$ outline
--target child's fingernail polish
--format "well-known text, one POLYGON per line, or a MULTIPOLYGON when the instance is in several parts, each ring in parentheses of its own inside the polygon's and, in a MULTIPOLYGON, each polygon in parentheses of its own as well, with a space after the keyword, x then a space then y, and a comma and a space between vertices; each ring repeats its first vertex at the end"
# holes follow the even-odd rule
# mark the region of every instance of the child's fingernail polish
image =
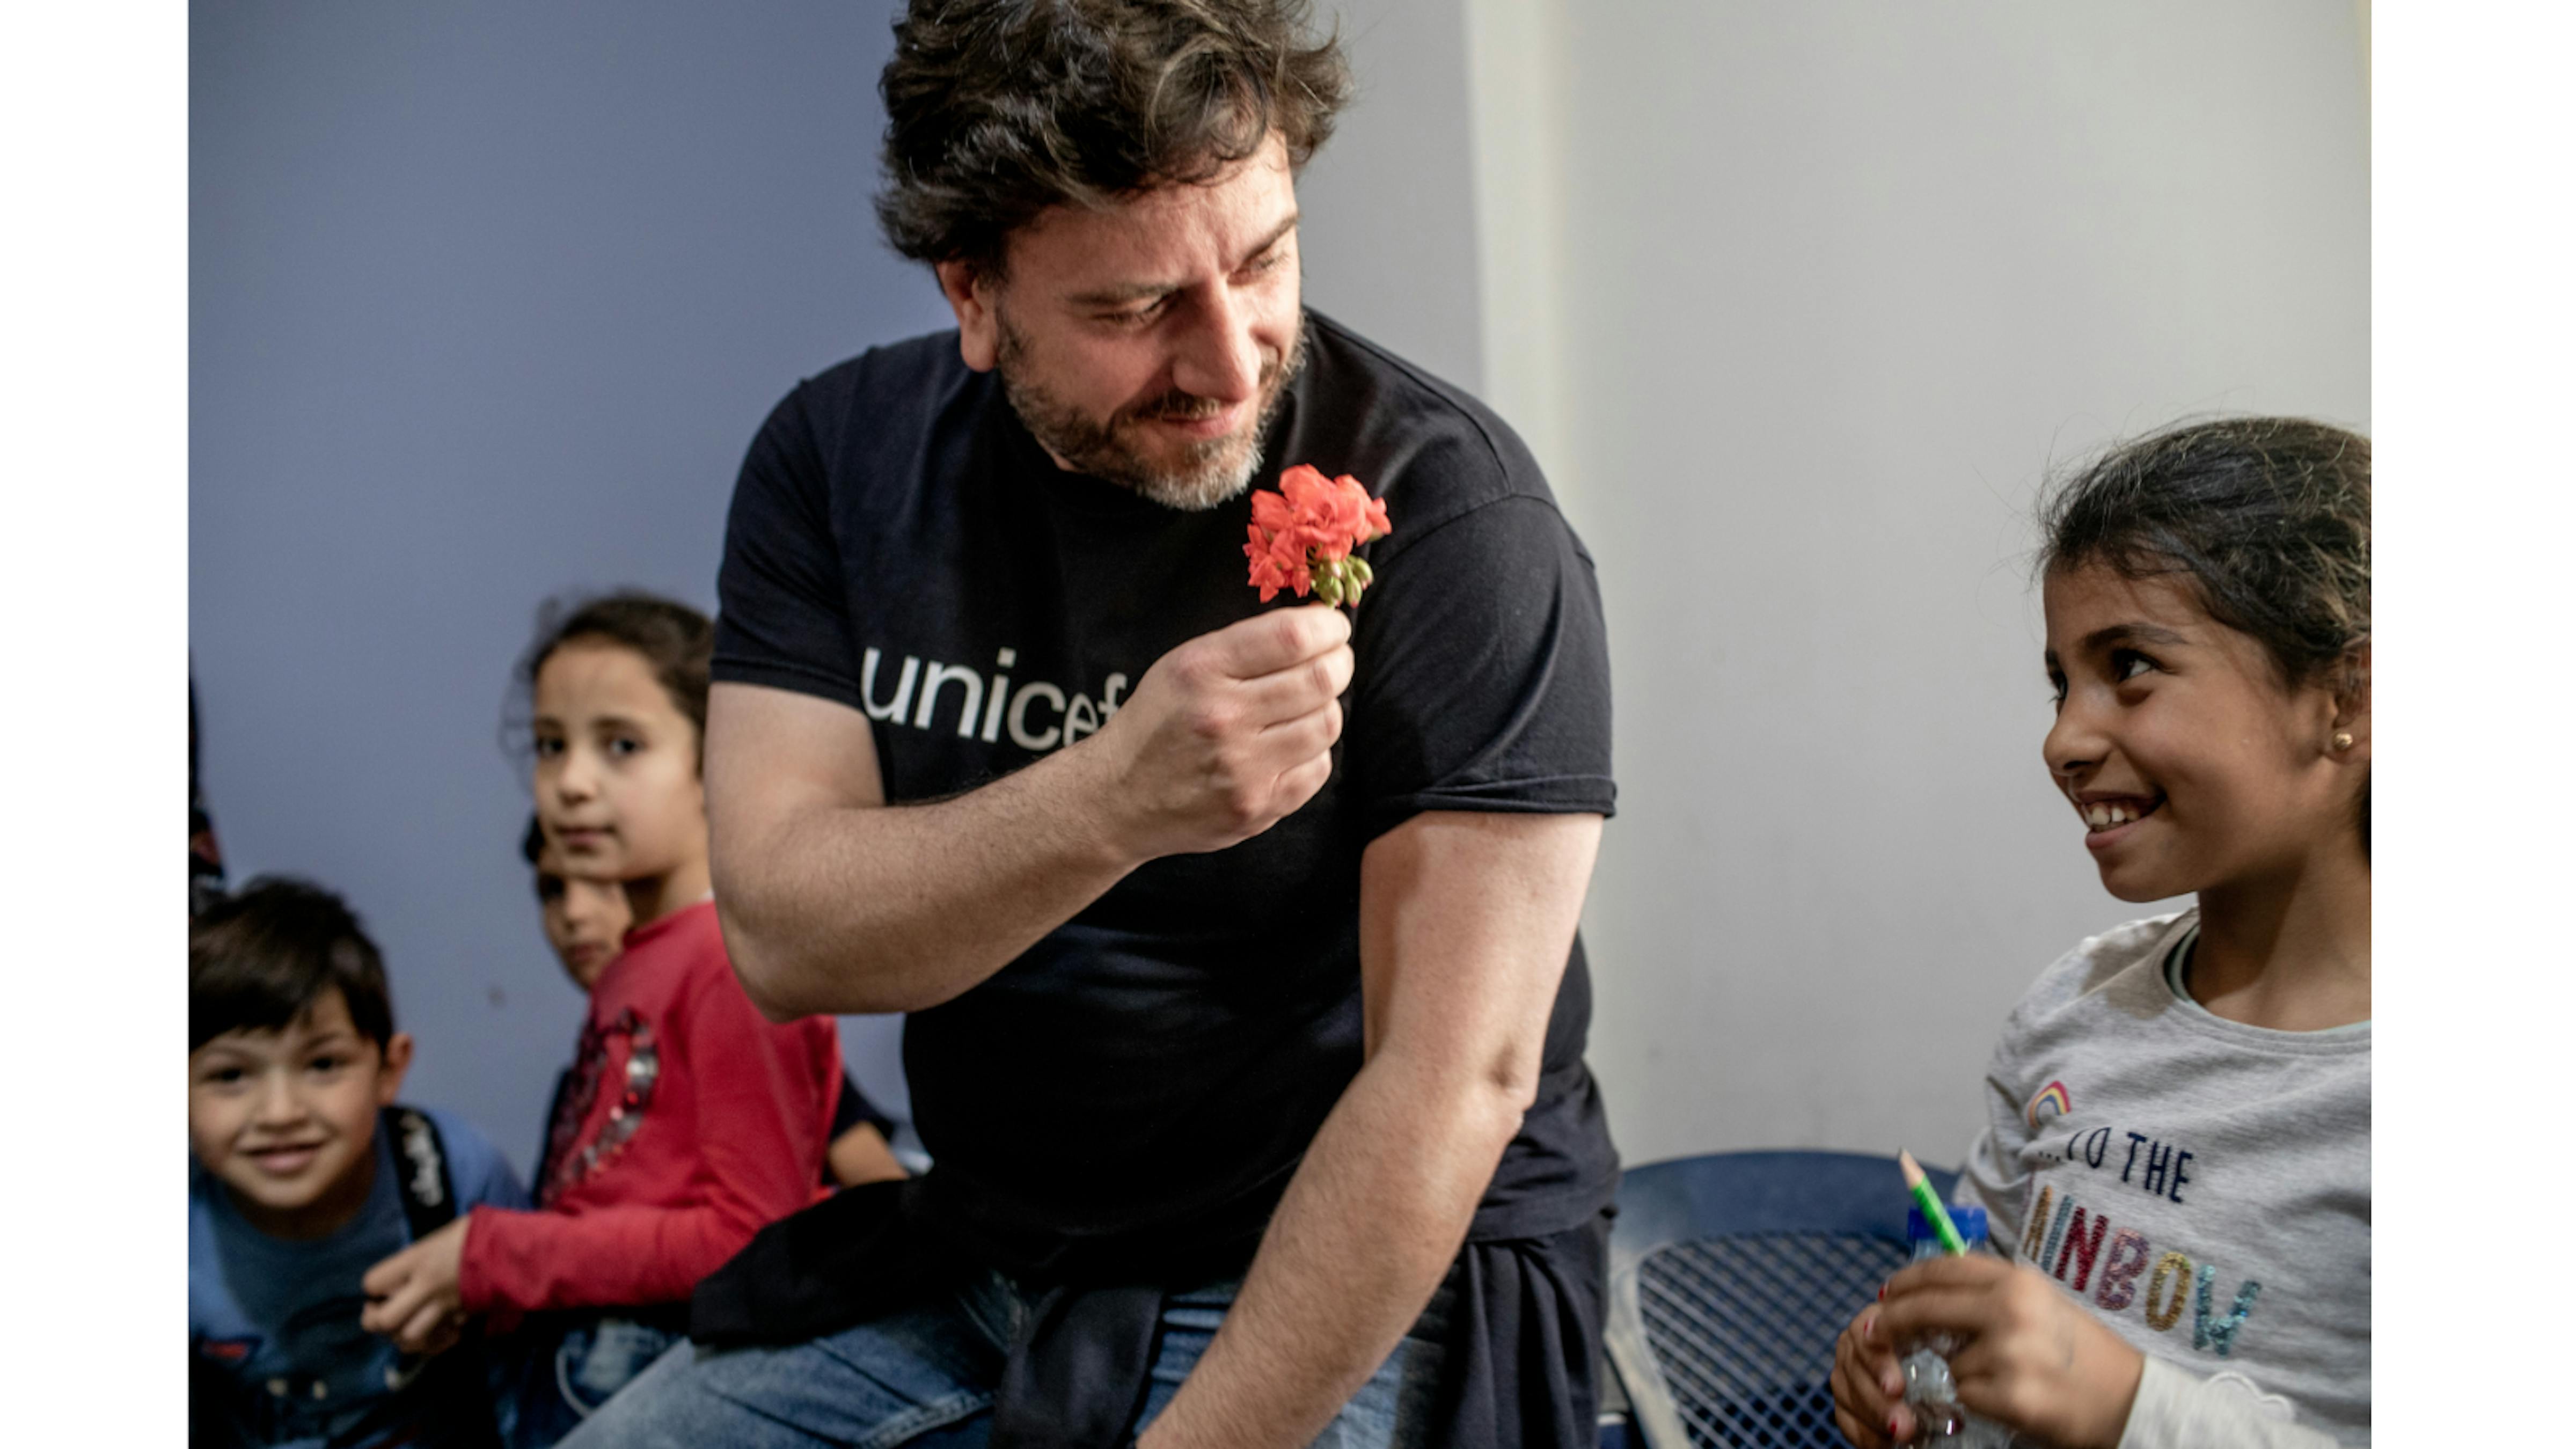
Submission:
POLYGON ((1876 1289, 1876 1295, 1879 1300, 1883 1301, 1885 1294, 1885 1287, 1883 1283, 1876 1289))
POLYGON ((1900 1436, 1898 1420, 1895 1415, 1891 1414, 1886 1425, 1886 1434, 1892 1440, 1897 1440, 1900 1436))

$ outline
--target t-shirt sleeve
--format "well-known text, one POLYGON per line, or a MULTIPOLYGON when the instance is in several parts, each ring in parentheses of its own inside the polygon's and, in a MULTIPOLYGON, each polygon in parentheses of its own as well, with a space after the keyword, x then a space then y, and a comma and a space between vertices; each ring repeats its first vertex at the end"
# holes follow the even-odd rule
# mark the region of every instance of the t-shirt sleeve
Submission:
POLYGON ((1952 1196, 1956 1205, 1982 1208, 1987 1214, 1989 1242, 2006 1259, 2014 1257, 2023 1232, 2030 1179, 2019 1153, 2030 1137, 2023 1114, 2018 1062, 2011 1049, 2013 1028, 2009 1024, 1990 1061, 1983 1089, 1986 1123, 1970 1145, 1952 1196))
POLYGON ((1592 563, 1552 503, 1540 496, 1513 493, 1406 534, 1406 519, 1394 518, 1396 533, 1371 551, 1377 577, 1356 615, 1357 674, 1348 697, 1344 763, 1364 805, 1366 834, 1372 839, 1418 813, 1437 810, 1612 814, 1610 685, 1605 627, 1592 563))
POLYGON ((730 509, 718 587, 720 605, 711 673, 716 681, 756 684, 817 695, 858 709, 860 699, 848 606, 831 519, 826 468, 800 386, 773 410, 745 456, 730 509))
POLYGON ((2288 1400, 2263 1393, 2242 1375, 2223 1370, 2207 1379, 2151 1354, 2145 1357, 2140 1382, 2117 1449, 2332 1449, 2337 1440, 2321 1430, 2296 1423, 2288 1400))

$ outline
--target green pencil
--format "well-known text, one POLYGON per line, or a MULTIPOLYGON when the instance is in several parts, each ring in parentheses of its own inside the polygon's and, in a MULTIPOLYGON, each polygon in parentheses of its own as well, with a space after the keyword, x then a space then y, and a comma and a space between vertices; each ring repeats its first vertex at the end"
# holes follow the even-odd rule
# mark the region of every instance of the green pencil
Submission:
POLYGON ((1953 1256, 1963 1255, 1969 1250, 1922 1169, 1908 1151, 1901 1149, 1899 1156, 1900 1166, 1914 1202, 1933 1229, 1946 1254, 1953 1256))

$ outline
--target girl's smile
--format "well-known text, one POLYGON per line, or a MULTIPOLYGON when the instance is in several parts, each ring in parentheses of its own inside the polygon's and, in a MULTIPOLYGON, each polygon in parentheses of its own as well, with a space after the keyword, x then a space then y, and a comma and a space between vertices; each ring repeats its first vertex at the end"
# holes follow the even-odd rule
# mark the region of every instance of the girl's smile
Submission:
POLYGON ((2148 797, 2097 792, 2076 792, 2071 796, 2088 829, 2086 840, 2088 848, 2099 851, 2126 837, 2133 828, 2163 805, 2162 795, 2148 797))

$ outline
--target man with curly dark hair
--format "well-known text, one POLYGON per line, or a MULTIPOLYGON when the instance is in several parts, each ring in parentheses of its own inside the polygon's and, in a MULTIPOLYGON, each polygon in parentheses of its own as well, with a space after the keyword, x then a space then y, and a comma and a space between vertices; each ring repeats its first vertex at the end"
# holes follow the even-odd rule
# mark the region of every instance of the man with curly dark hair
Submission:
POLYGON ((894 246, 934 271, 957 330, 877 349, 801 383, 772 414, 746 457, 730 516, 705 760, 718 903, 739 975, 771 1014, 903 1011, 916 1124, 936 1163, 922 1179, 853 1191, 774 1227, 698 1289, 691 1338, 585 1427, 575 1444, 1572 1445, 1591 1443, 1607 1217, 1618 1168, 1583 1052, 1590 988, 1576 924, 1612 789, 1606 648, 1593 569, 1521 442, 1483 405, 1301 306, 1295 178, 1350 90, 1344 60, 1292 0, 918 0, 896 26, 879 216, 894 246), (1363 480, 1395 530, 1360 549, 1379 579, 1361 610, 1264 606, 1245 578, 1252 480, 1297 464, 1363 480))

